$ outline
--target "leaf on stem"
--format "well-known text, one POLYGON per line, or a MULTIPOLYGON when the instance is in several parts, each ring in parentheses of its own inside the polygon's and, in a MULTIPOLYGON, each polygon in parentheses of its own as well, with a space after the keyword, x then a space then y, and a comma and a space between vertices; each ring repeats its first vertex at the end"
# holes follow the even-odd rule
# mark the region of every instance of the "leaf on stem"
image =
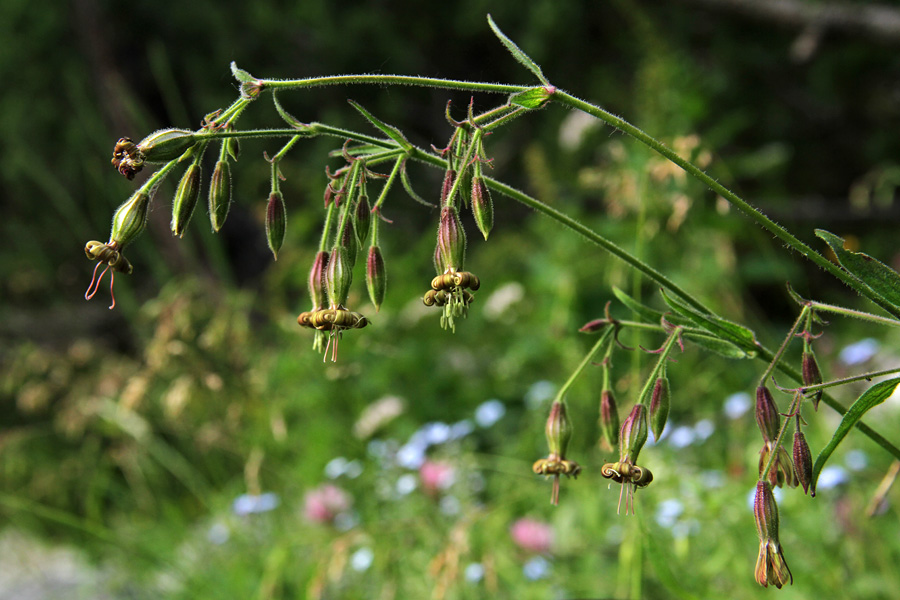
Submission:
POLYGON ((495 34, 517 61, 528 69, 546 86, 550 86, 549 82, 543 74, 539 66, 528 56, 511 40, 504 34, 494 22, 489 13, 487 19, 489 25, 495 34))
POLYGON ((301 122, 283 108, 279 101, 278 102, 277 94, 273 93, 273 100, 277 111, 284 121, 293 128, 302 129, 308 128, 308 125, 301 122))
POLYGON ((419 203, 432 208, 436 208, 436 205, 425 200, 414 191, 408 176, 405 163, 400 170, 401 182, 408 195, 414 200, 419 203))
POLYGON ((408 152, 413 148, 399 129, 395 127, 382 122, 353 100, 347 101, 371 123, 393 140, 402 148, 408 152))
POLYGON ((758 345, 754 332, 747 328, 712 314, 702 314, 669 296, 665 290, 661 290, 664 299, 675 312, 691 320, 694 324, 721 339, 731 342, 746 352, 750 356, 755 356, 755 349, 758 345))
POLYGON ((848 251, 844 247, 844 240, 838 236, 822 229, 815 230, 816 235, 827 243, 835 254, 840 265, 848 272, 886 301, 895 307, 900 308, 900 274, 876 259, 864 253, 848 251))
POLYGON ((847 411, 828 444, 823 448, 817 457, 813 468, 811 485, 814 496, 817 482, 820 472, 831 455, 847 434, 861 419, 867 411, 883 402, 894 393, 895 389, 900 382, 900 378, 894 378, 873 385, 860 396, 847 411))

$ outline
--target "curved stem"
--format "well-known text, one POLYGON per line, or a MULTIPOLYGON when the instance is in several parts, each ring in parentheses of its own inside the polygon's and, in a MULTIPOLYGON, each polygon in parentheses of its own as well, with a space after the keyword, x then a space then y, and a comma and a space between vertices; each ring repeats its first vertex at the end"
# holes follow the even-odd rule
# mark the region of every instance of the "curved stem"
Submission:
POLYGON ((900 319, 900 310, 873 293, 852 276, 804 243, 753 206, 719 183, 691 162, 685 159, 656 139, 630 123, 594 105, 579 99, 561 90, 557 90, 552 97, 554 101, 578 109, 604 121, 636 139, 678 166, 724 198, 763 227, 801 254, 892 315, 900 319))

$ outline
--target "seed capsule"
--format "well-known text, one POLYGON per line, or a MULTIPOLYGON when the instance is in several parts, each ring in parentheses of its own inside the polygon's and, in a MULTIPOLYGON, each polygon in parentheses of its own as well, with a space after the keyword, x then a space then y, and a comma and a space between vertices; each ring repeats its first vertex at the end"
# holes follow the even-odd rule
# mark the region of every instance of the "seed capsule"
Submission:
POLYGON ((114 242, 120 250, 132 242, 144 230, 147 221, 150 198, 148 194, 138 190, 124 203, 118 207, 113 217, 110 239, 114 242))
POLYGON ((218 232, 224 224, 230 208, 232 192, 230 166, 228 160, 220 160, 216 164, 211 181, 209 193, 209 209, 210 219, 213 231, 218 232))
POLYGON ((173 203, 171 229, 174 235, 182 236, 189 222, 195 207, 199 198, 200 190, 201 166, 193 162, 186 170, 179 183, 173 203))
POLYGON ((384 299, 386 291, 386 275, 383 257, 379 246, 374 245, 369 248, 367 259, 366 278, 367 287, 371 301, 375 306, 377 312, 384 299))
POLYGON ((471 199, 471 208, 477 226, 482 235, 486 241, 493 226, 493 207, 490 193, 482 177, 474 177, 472 182, 471 199))
POLYGON ((278 252, 283 243, 286 229, 286 214, 284 201, 281 192, 272 192, 268 198, 266 212, 266 232, 268 245, 276 260, 278 252))

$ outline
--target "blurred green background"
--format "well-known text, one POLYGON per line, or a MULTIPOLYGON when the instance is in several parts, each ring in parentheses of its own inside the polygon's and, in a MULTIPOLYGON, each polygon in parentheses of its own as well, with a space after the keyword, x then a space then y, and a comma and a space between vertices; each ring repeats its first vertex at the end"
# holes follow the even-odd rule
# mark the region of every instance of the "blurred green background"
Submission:
MULTIPOLYGON (((578 481, 564 481, 560 507, 549 506, 550 484, 530 474, 531 463, 546 454, 543 427, 549 400, 594 341, 576 328, 601 314, 614 284, 661 308, 658 294, 618 262, 556 225, 495 194, 496 227, 485 243, 469 220, 468 266, 483 282, 474 307, 452 335, 419 300, 430 284, 436 214, 395 189, 387 201, 382 238, 388 273, 388 299, 378 314, 368 303, 359 270, 350 303, 372 318, 372 327, 345 335, 337 364, 323 364, 294 318, 309 307, 305 278, 318 241, 325 167, 338 140, 302 141, 282 165, 289 231, 277 263, 270 259, 263 228, 269 168, 261 156, 281 145, 247 140, 233 172, 236 203, 220 236, 210 234, 201 209, 181 241, 168 232, 171 180, 158 191, 147 232, 128 251, 136 273, 118 278, 116 310, 107 310, 105 287, 91 303, 82 300, 92 267, 81 250, 88 239, 106 240, 111 212, 136 188, 108 164, 114 141, 171 126, 191 128, 238 96, 229 61, 260 77, 290 78, 347 73, 391 73, 527 84, 530 76, 504 50, 486 25, 486 13, 540 64, 552 83, 631 121, 692 159, 821 252, 813 228, 828 228, 882 261, 897 266, 895 186, 900 180, 900 38, 845 24, 829 27, 696 1, 369 2, 135 3, 83 0, 46 5, 7 0, 0 4, 0 130, 0 225, 4 239, 0 270, 0 598, 426 598, 752 598, 766 592, 752 580, 758 542, 749 503, 759 443, 748 395, 765 365, 688 350, 669 370, 674 396, 668 436, 641 454, 656 480, 637 494, 637 516, 616 516, 618 489, 608 490, 598 468, 615 455, 597 448, 600 369, 583 376, 568 398, 577 429, 570 455, 585 468, 578 481), (550 527, 554 543, 529 546, 510 531, 524 517, 550 527)), ((495 176, 565 211, 636 254, 730 319, 746 324, 769 346, 777 346, 797 313, 783 285, 819 300, 873 309, 631 139, 553 106, 489 136, 495 176)), ((787 489, 780 500, 783 545, 796 582, 781 596, 889 598, 900 588, 896 491, 873 519, 865 511, 892 459, 857 433, 841 445, 817 499, 787 489)), ((345 100, 353 98, 423 147, 444 145, 451 132, 443 113, 449 99, 461 113, 470 95, 431 89, 358 87, 324 88, 280 96, 296 118, 371 132, 345 100)), ((897 332, 835 319, 815 345, 826 378, 897 365, 897 332)), ((614 385, 623 417, 653 360, 640 352, 614 354, 614 385)), ((805 414, 814 454, 838 424, 835 413, 805 414)), ((241 127, 280 125, 266 96, 246 111, 241 127)), ((900 425, 896 402, 887 402, 867 419, 890 438, 900 425)), ((436 197, 442 173, 413 165, 413 185, 424 197, 436 197)), ((627 345, 658 346, 661 338, 622 336, 627 345)), ((476 108, 488 109, 503 98, 476 94, 476 108)), ((864 386, 836 393, 848 406, 864 386)), ((630 319, 627 309, 614 303, 613 315, 630 319)))

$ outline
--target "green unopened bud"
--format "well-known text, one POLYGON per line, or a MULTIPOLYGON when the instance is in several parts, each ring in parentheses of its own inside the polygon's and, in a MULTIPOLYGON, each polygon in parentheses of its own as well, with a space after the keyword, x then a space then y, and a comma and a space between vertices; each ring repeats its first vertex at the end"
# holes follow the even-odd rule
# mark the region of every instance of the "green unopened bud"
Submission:
POLYGON ((471 196, 471 207, 474 219, 479 230, 482 234, 486 241, 493 226, 493 207, 490 193, 482 177, 473 177, 471 196))
POLYGON ((780 416, 776 407, 771 393, 766 386, 759 386, 756 391, 756 405, 755 414, 759 429, 765 441, 770 442, 774 442, 778 436, 780 428, 780 416))
MULTIPOLYGON (((231 137, 233 138, 226 138, 223 142, 225 149, 225 151, 236 163, 240 154, 240 143, 238 138, 231 137)), ((229 124, 226 128, 226 131, 233 131, 233 126, 229 124)))
POLYGON ((283 244, 286 227, 286 212, 283 198, 281 192, 272 192, 268 198, 266 212, 266 233, 268 245, 276 260, 278 252, 283 244))
POLYGON ((620 461, 626 461, 632 464, 636 463, 641 449, 646 442, 648 437, 647 412, 643 404, 636 404, 633 408, 629 415, 622 424, 619 436, 620 456, 620 461))
POLYGON ((150 134, 137 144, 137 148, 141 153, 145 162, 154 163, 163 163, 179 158, 196 143, 196 138, 192 131, 178 129, 163 129, 150 134))
POLYGON ((201 171, 200 164, 192 163, 186 170, 178 185, 173 203, 171 229, 174 235, 182 236, 189 222, 200 195, 201 171))
POLYGON ((216 164, 211 180, 209 194, 209 209, 210 219, 213 231, 218 232, 224 224, 230 208, 232 194, 231 175, 229 162, 226 160, 219 160, 216 164))
POLYGON ((654 439, 658 442, 665 426, 669 412, 670 406, 670 390, 668 378, 664 376, 659 378, 655 381, 652 393, 650 405, 650 426, 654 436, 654 439))
POLYGON ((567 448, 572 436, 572 426, 567 416, 567 412, 565 403, 558 401, 554 401, 551 407, 545 429, 550 455, 555 457, 561 460, 565 458, 567 448))
MULTIPOLYGON (((822 383, 822 377, 814 354, 812 351, 803 353, 801 367, 803 382, 805 386, 817 385, 822 383)), ((822 396, 822 390, 818 390, 810 397, 813 402, 814 408, 816 411, 822 396)))
POLYGON ((329 253, 320 250, 316 255, 312 266, 310 270, 308 282, 310 296, 313 304, 312 312, 325 308, 328 304, 328 298, 326 290, 326 279, 327 267, 329 260, 329 253))
POLYGON ((370 232, 371 218, 371 209, 367 195, 360 195, 355 209, 353 224, 358 244, 360 245, 364 244, 370 232))
POLYGON ((331 308, 337 308, 345 306, 349 294, 349 290, 352 280, 352 270, 347 257, 347 248, 342 246, 335 246, 331 254, 328 264, 326 275, 326 286, 331 308))
POLYGON ((603 390, 601 395, 600 410, 600 427, 604 446, 610 450, 619 444, 619 436, 620 422, 617 410, 617 405, 611 390, 603 390))
POLYGON ((441 262, 446 269, 457 270, 463 270, 466 241, 465 232, 460 221, 457 210, 451 206, 442 208, 438 232, 438 246, 441 257, 441 262))
MULTIPOLYGON (((810 449, 803 433, 799 429, 794 432, 793 449, 793 458, 795 477, 804 490, 804 493, 808 493, 812 480, 812 462, 810 449)), ((815 487, 812 491, 812 496, 815 497, 815 487)))
POLYGON ((377 311, 380 310, 380 306, 384 299, 386 291, 386 275, 383 257, 379 246, 375 245, 369 247, 366 268, 366 280, 369 296, 377 311))
POLYGON ((142 191, 136 191, 128 200, 118 207, 113 217, 110 240, 115 243, 120 250, 129 244, 142 233, 146 225, 150 200, 149 195, 142 191))

